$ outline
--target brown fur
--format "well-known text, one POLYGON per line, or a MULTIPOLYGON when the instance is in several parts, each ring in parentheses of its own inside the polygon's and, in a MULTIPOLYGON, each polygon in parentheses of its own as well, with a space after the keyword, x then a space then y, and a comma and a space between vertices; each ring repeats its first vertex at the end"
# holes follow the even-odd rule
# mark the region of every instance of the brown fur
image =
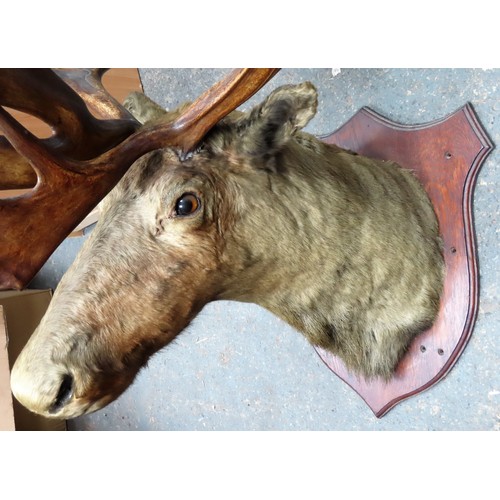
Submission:
MULTIPOLYGON (((18 399, 34 411, 68 417, 99 408, 121 394, 150 355, 180 333, 208 301, 222 299, 256 302, 281 317, 314 343, 339 355, 350 369, 367 377, 390 377, 414 335, 431 325, 438 311, 444 273, 437 222, 427 195, 412 174, 389 162, 371 160, 326 144, 300 130, 314 116, 317 104, 316 89, 309 83, 276 89, 263 103, 246 114, 233 113, 210 132, 200 149, 183 161, 174 150, 153 151, 136 162, 106 200, 102 218, 57 289, 48 312, 15 366, 12 387, 18 399), (176 216, 174 206, 183 193, 194 193, 201 201, 201 210, 189 216, 176 216), (73 379, 70 395, 61 403, 61 377, 69 373, 73 379)), ((142 120, 171 118, 141 95, 129 97, 127 105, 142 120)))

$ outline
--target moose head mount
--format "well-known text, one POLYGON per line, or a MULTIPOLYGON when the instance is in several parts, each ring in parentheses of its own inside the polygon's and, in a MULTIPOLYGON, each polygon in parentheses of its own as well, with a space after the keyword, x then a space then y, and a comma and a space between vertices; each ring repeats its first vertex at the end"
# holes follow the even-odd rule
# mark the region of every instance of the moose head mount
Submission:
MULTIPOLYGON (((76 260, 59 285, 47 314, 14 366, 12 377, 13 394, 29 408, 43 414, 69 418, 103 406, 122 392, 151 355, 179 334, 207 302, 219 299, 250 301, 266 307, 302 332, 314 344, 339 355, 352 370, 366 377, 390 377, 413 337, 431 325, 438 312, 443 276, 443 264, 437 220, 427 195, 414 176, 393 163, 374 161, 330 145, 300 131, 316 113, 317 93, 311 83, 280 87, 247 114, 236 113, 227 117, 210 130, 197 150, 186 156, 169 147, 143 156, 130 168, 106 200, 101 220, 76 260), (130 299, 130 289, 143 300, 130 299)), ((137 101, 128 107, 139 109, 138 116, 158 109, 155 104, 138 105, 137 101)))
MULTIPOLYGON (((320 351, 339 360, 358 380, 386 384, 399 377, 398 365, 418 334, 428 329, 439 315, 444 271, 442 244, 437 220, 430 198, 412 173, 389 161, 371 159, 320 140, 301 131, 316 112, 317 98, 313 85, 308 83, 279 87, 248 113, 235 112, 202 131, 194 148, 178 148, 155 137, 153 150, 137 160, 105 200, 101 219, 57 289, 49 310, 14 366, 12 381, 13 394, 29 409, 47 416, 69 418, 104 407, 123 392, 152 353, 169 343, 210 300, 227 299, 260 303, 303 333, 320 351), (143 298, 140 303, 130 296, 131 289, 143 298)), ((149 131, 172 130, 186 112, 166 113, 142 95, 134 95, 125 104, 139 123, 153 116, 154 120, 135 133, 150 138, 149 131)))

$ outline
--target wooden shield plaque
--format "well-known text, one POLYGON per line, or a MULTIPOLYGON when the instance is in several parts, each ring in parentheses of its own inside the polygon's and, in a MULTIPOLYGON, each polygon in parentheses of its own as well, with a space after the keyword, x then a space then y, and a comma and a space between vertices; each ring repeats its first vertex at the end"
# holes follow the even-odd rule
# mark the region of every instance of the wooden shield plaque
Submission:
POLYGON ((319 348, 315 348, 327 366, 358 393, 379 418, 401 401, 428 388, 443 378, 454 365, 470 338, 478 310, 478 274, 472 213, 472 196, 476 178, 481 165, 493 146, 476 117, 470 104, 466 105, 446 118, 422 125, 410 126, 397 124, 367 108, 363 108, 338 130, 322 140, 373 158, 395 161, 404 167, 414 171, 429 195, 437 215, 444 244, 446 275, 439 315, 432 328, 422 333, 414 340, 391 380, 374 379, 368 380, 348 371, 340 359, 319 348))

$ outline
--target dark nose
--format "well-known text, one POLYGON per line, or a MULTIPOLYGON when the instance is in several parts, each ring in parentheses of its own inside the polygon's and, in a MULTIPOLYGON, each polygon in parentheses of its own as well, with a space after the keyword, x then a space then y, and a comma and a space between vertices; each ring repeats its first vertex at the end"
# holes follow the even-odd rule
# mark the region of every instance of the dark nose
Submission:
POLYGON ((54 414, 61 410, 69 401, 73 395, 73 378, 70 374, 66 374, 63 378, 57 395, 55 400, 48 412, 54 414))

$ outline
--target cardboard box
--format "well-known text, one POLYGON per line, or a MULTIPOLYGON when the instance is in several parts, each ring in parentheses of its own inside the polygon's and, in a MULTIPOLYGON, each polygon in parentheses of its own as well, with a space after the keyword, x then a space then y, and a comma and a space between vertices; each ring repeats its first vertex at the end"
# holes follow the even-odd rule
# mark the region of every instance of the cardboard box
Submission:
POLYGON ((50 290, 26 290, 22 291, 0 291, 0 430, 48 430, 52 431, 59 430, 66 430, 66 421, 49 419, 32 413, 21 405, 12 397, 10 389, 10 371, 17 357, 42 318, 50 302, 52 294, 50 290))
POLYGON ((7 349, 7 340, 5 319, 2 305, 0 308, 0 430, 15 430, 14 419, 13 404, 9 381, 10 370, 9 367, 9 361, 7 349))

